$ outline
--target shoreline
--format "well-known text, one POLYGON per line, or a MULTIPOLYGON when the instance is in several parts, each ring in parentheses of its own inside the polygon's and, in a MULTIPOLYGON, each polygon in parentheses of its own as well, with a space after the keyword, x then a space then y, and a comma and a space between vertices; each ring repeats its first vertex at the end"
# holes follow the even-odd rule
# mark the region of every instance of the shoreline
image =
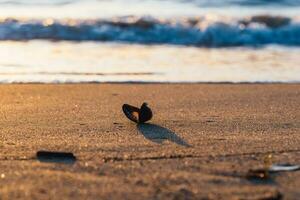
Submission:
POLYGON ((273 199, 298 199, 300 183, 300 171, 277 173, 266 181, 251 181, 245 178, 248 170, 264 167, 266 157, 271 155, 273 164, 283 163, 300 164, 300 109, 300 84, 137 84, 104 84, 0 84, 1 104, 0 139, 0 199, 29 199, 54 198, 58 196, 63 199, 142 199, 273 199), (148 102, 155 116, 148 124, 137 125, 129 121, 122 112, 121 107, 125 102, 139 107, 144 102, 148 102), (72 152, 77 159, 74 164, 64 164, 40 161, 35 157, 38 151, 72 152))

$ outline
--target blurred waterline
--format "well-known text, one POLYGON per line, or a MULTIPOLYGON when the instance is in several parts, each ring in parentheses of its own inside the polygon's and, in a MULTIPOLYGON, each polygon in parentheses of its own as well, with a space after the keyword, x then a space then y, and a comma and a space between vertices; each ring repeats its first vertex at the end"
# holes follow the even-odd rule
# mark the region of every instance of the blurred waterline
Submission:
POLYGON ((60 42, 33 41, 29 42, 0 42, 0 82, 4 83, 21 82, 66 83, 64 82, 126 82, 130 81, 145 82, 300 82, 300 71, 299 62, 300 48, 273 46, 258 49, 254 48, 219 48, 217 49, 171 46, 154 45, 150 46, 113 43, 89 42, 80 43, 66 42, 60 42))

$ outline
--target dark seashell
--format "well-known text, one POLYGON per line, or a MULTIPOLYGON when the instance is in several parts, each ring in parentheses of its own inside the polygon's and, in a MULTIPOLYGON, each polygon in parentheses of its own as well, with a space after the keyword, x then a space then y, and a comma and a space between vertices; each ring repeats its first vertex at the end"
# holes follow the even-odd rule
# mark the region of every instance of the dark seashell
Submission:
POLYGON ((139 117, 139 123, 143 123, 152 119, 153 114, 151 109, 148 107, 147 103, 143 103, 140 110, 139 117))
POLYGON ((144 123, 150 120, 152 120, 151 119, 153 115, 152 110, 148 107, 147 103, 143 103, 140 109, 136 107, 126 104, 125 103, 122 107, 123 111, 127 118, 134 122, 139 123, 144 123))
POLYGON ((127 118, 134 122, 138 123, 139 121, 139 115, 140 109, 136 107, 126 104, 125 103, 122 107, 123 111, 127 118))
POLYGON ((76 162, 76 157, 72 154, 74 153, 66 152, 58 152, 42 151, 38 151, 36 155, 37 159, 41 162, 52 162, 59 163, 72 164, 76 162))

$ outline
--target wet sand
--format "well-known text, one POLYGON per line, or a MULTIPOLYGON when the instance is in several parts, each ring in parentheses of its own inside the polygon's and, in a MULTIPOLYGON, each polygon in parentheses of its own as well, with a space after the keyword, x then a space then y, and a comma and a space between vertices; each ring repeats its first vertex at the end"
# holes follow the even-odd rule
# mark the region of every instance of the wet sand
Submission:
POLYGON ((162 84, 119 84, 25 85, 0 85, 1 104, 0 137, 0 199, 281 199, 297 199, 300 195, 300 171, 275 173, 269 181, 251 181, 246 179, 245 175, 249 169, 264 167, 265 156, 272 155, 272 163, 283 163, 300 164, 300 85, 294 84, 162 84), (121 108, 123 103, 139 105, 144 101, 148 102, 154 113, 154 117, 150 124, 137 126, 124 117, 121 108), (35 153, 40 150, 70 152, 78 158, 75 163, 64 164, 38 161, 35 153))

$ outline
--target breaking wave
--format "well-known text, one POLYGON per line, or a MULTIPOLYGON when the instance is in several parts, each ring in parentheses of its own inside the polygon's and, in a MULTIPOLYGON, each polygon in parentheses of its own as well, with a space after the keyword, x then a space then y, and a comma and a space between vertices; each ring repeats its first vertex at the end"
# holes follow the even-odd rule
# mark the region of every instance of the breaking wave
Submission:
POLYGON ((183 45, 205 47, 247 46, 258 46, 272 44, 300 46, 300 23, 288 17, 267 16, 254 16, 246 19, 218 20, 212 20, 205 17, 177 19, 160 19, 149 17, 135 17, 133 16, 108 19, 90 20, 55 20, 51 19, 39 20, 3 19, 0 23, 0 40, 33 40, 38 39, 60 41, 66 40, 71 41, 103 41, 133 43, 146 44, 162 44, 183 45))

